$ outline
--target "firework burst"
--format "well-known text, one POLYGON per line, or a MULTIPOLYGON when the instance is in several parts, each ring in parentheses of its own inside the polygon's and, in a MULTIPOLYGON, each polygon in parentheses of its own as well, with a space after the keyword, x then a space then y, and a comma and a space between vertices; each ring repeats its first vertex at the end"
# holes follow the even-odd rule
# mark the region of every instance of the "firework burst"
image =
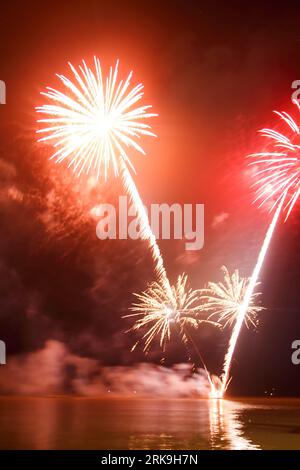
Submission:
POLYGON ((150 130, 150 126, 140 121, 157 115, 147 112, 152 106, 136 106, 143 96, 143 85, 139 84, 134 87, 130 86, 132 71, 124 81, 118 79, 118 61, 114 68, 110 67, 109 75, 104 79, 99 59, 94 58, 94 70, 88 67, 84 60, 77 70, 70 62, 69 64, 73 77, 73 81, 63 75, 57 75, 64 87, 64 93, 48 86, 46 92, 41 93, 51 103, 36 107, 37 112, 45 117, 38 120, 42 127, 38 132, 41 142, 49 141, 53 143, 55 151, 51 158, 59 162, 66 160, 69 166, 79 175, 84 171, 87 173, 91 172, 98 178, 102 175, 106 178, 111 165, 116 176, 120 173, 120 159, 133 168, 128 152, 128 148, 132 147, 141 154, 145 153, 138 141, 141 136, 156 136, 150 130))
MULTIPOLYGON (((224 327, 232 325, 236 320, 238 316, 245 297, 250 280, 250 278, 244 278, 239 275, 239 271, 235 270, 231 275, 226 267, 224 265, 221 269, 224 275, 224 282, 209 282, 207 288, 201 290, 201 299, 204 301, 203 308, 206 312, 212 312, 207 319, 217 317, 217 321, 221 323, 224 327)), ((257 292, 252 294, 247 311, 243 319, 247 327, 251 325, 256 328, 257 325, 257 314, 264 308, 256 304, 256 300, 261 294, 257 292)), ((256 288, 259 283, 256 283, 256 288)))
MULTIPOLYGON (((283 209, 286 213, 285 220, 288 218, 298 199, 300 192, 300 132, 299 127, 295 119, 285 112, 273 111, 285 124, 287 128, 285 134, 273 129, 265 128, 260 130, 259 133, 266 138, 268 143, 266 151, 252 154, 248 156, 254 159, 250 164, 254 169, 253 175, 256 179, 253 185, 256 189, 256 197, 254 202, 259 202, 259 207, 271 201, 271 211, 280 204, 281 198, 285 200, 283 209)), ((299 105, 297 101, 294 102, 299 111, 299 105)))
POLYGON ((57 75, 64 88, 63 92, 47 86, 47 91, 42 93, 50 103, 36 108, 37 112, 45 117, 37 121, 42 126, 37 132, 40 136, 39 141, 52 143, 54 150, 52 157, 58 164, 66 160, 68 164, 78 176, 84 172, 93 174, 97 179, 101 176, 107 179, 109 168, 112 166, 115 175, 121 175, 124 186, 136 208, 141 225, 142 238, 147 239, 155 264, 156 274, 163 283, 168 295, 172 297, 172 290, 165 270, 162 256, 155 237, 151 229, 146 211, 129 169, 134 169, 127 149, 132 148, 141 154, 145 153, 139 142, 141 136, 155 136, 149 125, 140 121, 158 115, 148 112, 151 106, 137 106, 143 95, 143 85, 139 84, 134 87, 130 86, 132 71, 125 80, 118 80, 118 61, 114 68, 110 68, 109 75, 104 79, 99 59, 94 58, 94 70, 88 67, 84 61, 77 69, 69 63, 70 68, 73 75, 73 81, 62 75, 57 75))
MULTIPOLYGON (((158 282, 152 282, 144 292, 140 294, 135 294, 138 300, 131 308, 134 313, 125 317, 138 317, 135 323, 129 331, 133 331, 146 330, 142 337, 144 344, 144 352, 147 353, 155 340, 158 340, 160 346, 164 351, 168 341, 170 340, 172 330, 177 333, 184 342, 187 342, 187 332, 186 327, 198 328, 201 323, 206 322, 217 326, 217 322, 200 318, 201 307, 200 302, 200 291, 189 288, 187 283, 188 279, 186 274, 183 274, 178 277, 177 284, 171 287, 172 294, 171 296, 162 283, 158 282)), ((133 350, 138 345, 139 341, 134 345, 133 350)))

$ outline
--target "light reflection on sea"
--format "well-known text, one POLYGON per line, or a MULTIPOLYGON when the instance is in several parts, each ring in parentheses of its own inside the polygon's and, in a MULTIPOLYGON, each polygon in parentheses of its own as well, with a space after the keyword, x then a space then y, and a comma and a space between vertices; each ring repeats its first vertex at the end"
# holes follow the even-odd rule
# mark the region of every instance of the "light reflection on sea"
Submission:
POLYGON ((300 399, 275 399, 271 398, 230 400, 124 398, 100 398, 50 397, 44 398, 22 397, 0 397, 0 449, 146 449, 167 450, 208 449, 300 449, 300 399))

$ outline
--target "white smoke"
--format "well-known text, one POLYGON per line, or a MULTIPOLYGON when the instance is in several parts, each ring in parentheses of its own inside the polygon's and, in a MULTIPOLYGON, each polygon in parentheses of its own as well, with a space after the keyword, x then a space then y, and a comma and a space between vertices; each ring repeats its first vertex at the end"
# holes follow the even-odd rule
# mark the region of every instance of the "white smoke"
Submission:
POLYGON ((141 363, 130 366, 101 366, 97 360, 89 358, 84 358, 71 353, 63 343, 53 340, 48 340, 43 349, 30 353, 12 357, 7 356, 7 364, 0 368, 0 394, 33 395, 71 394, 95 397, 111 394, 117 396, 164 396, 171 397, 208 396, 209 390, 209 384, 202 368, 193 374, 189 364, 177 364, 170 368, 148 363, 141 363))

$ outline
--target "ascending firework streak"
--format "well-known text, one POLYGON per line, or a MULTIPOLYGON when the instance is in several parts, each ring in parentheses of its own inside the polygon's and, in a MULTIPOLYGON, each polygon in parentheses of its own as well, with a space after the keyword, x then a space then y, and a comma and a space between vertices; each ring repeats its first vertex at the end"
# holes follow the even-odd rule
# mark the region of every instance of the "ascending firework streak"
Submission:
POLYGON ((158 115, 147 112, 152 106, 135 106, 143 96, 143 84, 130 88, 131 72, 125 81, 118 81, 118 61, 114 69, 110 67, 109 77, 103 78, 99 59, 94 58, 95 71, 88 67, 84 60, 77 70, 71 63, 68 63, 73 74, 74 82, 62 75, 57 75, 65 87, 64 93, 48 87, 46 92, 40 93, 51 102, 36 108, 37 112, 47 117, 37 120, 45 126, 36 132, 43 135, 38 141, 45 142, 50 141, 56 150, 51 158, 59 163, 66 160, 76 174, 92 172, 98 178, 103 175, 106 181, 111 165, 115 176, 121 175, 125 186, 134 204, 140 219, 142 238, 147 239, 152 252, 157 274, 162 281, 166 289, 170 293, 171 289, 164 266, 162 257, 154 235, 149 224, 148 217, 129 169, 134 170, 131 160, 127 153, 127 148, 132 147, 140 153, 146 154, 137 141, 142 136, 155 136, 148 124, 142 123, 141 119, 149 118, 158 115))
MULTIPOLYGON (((213 317, 217 317, 217 321, 225 327, 232 324, 240 319, 245 322, 247 328, 251 323, 255 328, 257 315, 263 308, 255 303, 260 293, 253 293, 249 299, 247 308, 242 318, 241 311, 244 307, 244 300, 252 278, 246 278, 240 277, 238 270, 235 270, 231 276, 227 268, 224 265, 221 269, 224 275, 224 282, 209 282, 206 288, 201 290, 202 308, 207 312, 213 312, 209 315, 208 320, 213 317)), ((218 383, 211 385, 210 398, 220 398, 226 389, 222 392, 223 380, 218 383)), ((227 378, 226 387, 229 383, 227 378)))
POLYGON ((122 177, 125 188, 134 204, 139 215, 140 221, 141 222, 140 233, 141 238, 149 240, 149 246, 151 250, 153 258, 156 264, 156 272, 159 280, 161 280, 164 287, 168 294, 172 299, 173 295, 173 292, 164 267, 163 259, 154 234, 153 233, 149 224, 149 220, 146 211, 135 184, 129 171, 123 160, 121 160, 120 164, 122 173, 122 177))
MULTIPOLYGON (((300 154, 299 137, 300 131, 298 125, 292 117, 285 112, 274 112, 286 123, 290 135, 285 135, 273 129, 263 129, 259 131, 262 136, 267 138, 269 146, 266 151, 249 155, 255 160, 249 164, 254 166, 254 175, 257 179, 253 186, 256 187, 256 197, 255 202, 260 200, 260 207, 270 201, 271 203, 270 212, 275 210, 273 218, 268 229, 258 257, 257 263, 252 274, 245 296, 231 336, 223 367, 222 384, 219 396, 223 397, 229 382, 229 375, 233 356, 241 328, 246 314, 268 249, 278 220, 282 210, 286 212, 285 221, 288 218, 300 194, 300 154)), ((296 100, 294 103, 299 109, 299 105, 296 100)))

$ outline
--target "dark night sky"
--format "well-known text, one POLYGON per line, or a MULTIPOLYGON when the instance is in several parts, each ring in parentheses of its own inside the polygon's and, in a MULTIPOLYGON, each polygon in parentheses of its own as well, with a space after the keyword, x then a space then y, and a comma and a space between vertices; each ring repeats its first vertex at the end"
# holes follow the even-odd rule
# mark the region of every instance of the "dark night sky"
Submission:
MULTIPOLYGON (((201 287, 207 280, 218 280, 222 263, 250 275, 269 216, 250 205, 252 196, 244 157, 259 145, 256 129, 274 124, 273 108, 295 113, 291 101, 291 82, 300 78, 300 5, 295 2, 230 2, 175 1, 171 2, 109 2, 88 0, 73 2, 14 2, 1 6, 0 25, 0 77, 7 85, 7 104, 0 107, 1 140, 0 145, 0 337, 7 342, 8 355, 23 354, 42 348, 47 338, 64 342, 75 354, 95 358, 104 364, 124 365, 145 360, 142 351, 128 352, 135 338, 123 334, 129 323, 122 319, 132 301, 132 292, 142 290, 153 275, 150 256, 142 242, 100 242, 95 235, 95 221, 87 213, 98 200, 114 201, 122 186, 116 181, 88 190, 70 174, 48 162, 48 150, 34 143, 35 119, 34 106, 40 103, 39 93, 47 84, 56 85, 55 73, 65 73, 68 59, 76 65, 83 57, 88 61, 96 54, 107 67, 119 57, 123 73, 133 69, 135 80, 144 82, 146 99, 151 101, 159 116, 153 124, 158 140, 144 144, 148 155, 145 159, 137 157, 134 162, 138 172, 136 183, 146 204, 154 202, 205 203, 205 248, 192 256, 185 253, 181 244, 174 241, 160 243, 168 272, 173 281, 182 270, 188 272, 193 288, 201 287), (225 222, 216 225, 217 215, 227 213, 225 222)), ((290 220, 277 230, 262 276, 263 305, 267 307, 257 332, 244 330, 237 353, 231 392, 238 394, 261 394, 275 386, 277 394, 300 394, 299 369, 291 364, 291 342, 300 337, 298 282, 300 272, 299 237, 299 214, 296 210, 290 220)), ((208 329, 197 335, 210 368, 217 373, 227 340, 208 329)), ((183 361, 182 350, 170 345, 169 363, 183 361)), ((158 349, 148 360, 159 361, 158 349)))

